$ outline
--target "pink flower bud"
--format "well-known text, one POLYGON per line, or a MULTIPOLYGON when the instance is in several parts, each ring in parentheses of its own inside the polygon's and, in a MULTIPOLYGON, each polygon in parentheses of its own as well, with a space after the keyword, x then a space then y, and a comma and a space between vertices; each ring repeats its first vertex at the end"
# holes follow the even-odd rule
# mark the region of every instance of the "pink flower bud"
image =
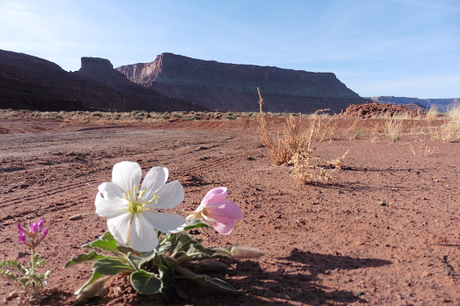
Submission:
POLYGON ((43 240, 46 236, 48 233, 48 229, 47 227, 44 231, 43 229, 43 235, 41 239, 43 240))
POLYGON ((22 232, 23 233, 30 233, 22 227, 20 223, 17 223, 18 233, 22 232))
POLYGON ((31 233, 33 234, 37 234, 39 232, 38 228, 38 224, 34 222, 33 222, 29 224, 29 228, 31 233))
POLYGON ((26 239, 26 237, 25 233, 20 230, 18 230, 18 239, 20 244, 21 244, 25 243, 26 239))
POLYGON ((39 233, 41 230, 42 232, 44 221, 43 219, 39 219, 41 220, 37 221, 37 225, 39 233))
POLYGON ((216 231, 223 235, 228 235, 232 230, 236 220, 242 220, 242 213, 238 205, 233 202, 226 200, 227 196, 227 188, 223 187, 219 187, 213 189, 208 192, 197 209, 189 216, 186 218, 199 218, 201 217, 206 221, 210 222, 216 231))

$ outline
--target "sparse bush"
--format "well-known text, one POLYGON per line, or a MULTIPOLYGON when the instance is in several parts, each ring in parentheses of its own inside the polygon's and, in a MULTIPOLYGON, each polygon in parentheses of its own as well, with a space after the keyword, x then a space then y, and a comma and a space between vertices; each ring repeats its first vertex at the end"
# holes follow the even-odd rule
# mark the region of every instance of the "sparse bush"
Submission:
POLYGON ((184 120, 198 120, 202 119, 198 116, 193 114, 188 114, 190 115, 187 115, 181 118, 184 120))
POLYGON ((331 170, 326 169, 318 164, 318 158, 312 156, 312 154, 325 139, 332 138, 333 132, 335 125, 331 125, 332 117, 326 125, 321 124, 320 116, 311 117, 309 129, 303 133, 300 133, 300 125, 302 118, 301 116, 295 117, 291 114, 287 117, 283 137, 278 136, 277 143, 268 130, 268 125, 262 108, 263 100, 259 90, 258 89, 260 113, 258 118, 259 126, 257 131, 264 146, 268 148, 270 152, 270 158, 275 165, 290 164, 294 165, 294 172, 293 177, 300 182, 306 184, 313 184, 321 181, 325 181, 329 180, 331 174, 339 170, 348 151, 341 157, 330 162, 335 168, 331 170))
POLYGON ((384 132, 386 139, 394 143, 395 142, 401 138, 403 126, 401 122, 403 121, 390 119, 391 120, 387 120, 384 128, 384 132))
POLYGON ((434 138, 441 140, 444 142, 452 143, 460 141, 460 122, 456 120, 445 120, 444 124, 440 126, 433 128, 431 131, 434 138))
POLYGON ((436 106, 432 105, 429 109, 425 116, 426 120, 430 121, 430 122, 437 119, 439 115, 439 114, 438 110, 436 106))
POLYGON ((314 163, 315 158, 311 158, 311 153, 314 151, 306 150, 300 153, 296 153, 291 160, 294 167, 294 172, 292 176, 298 181, 304 184, 317 184, 317 183, 329 181, 332 174, 341 169, 345 156, 348 154, 349 150, 344 153, 341 157, 335 159, 328 162, 330 166, 333 166, 333 169, 327 169, 314 163))
POLYGON ((225 120, 234 120, 238 117, 237 116, 235 113, 231 112, 228 112, 224 114, 223 113, 222 119, 225 120))

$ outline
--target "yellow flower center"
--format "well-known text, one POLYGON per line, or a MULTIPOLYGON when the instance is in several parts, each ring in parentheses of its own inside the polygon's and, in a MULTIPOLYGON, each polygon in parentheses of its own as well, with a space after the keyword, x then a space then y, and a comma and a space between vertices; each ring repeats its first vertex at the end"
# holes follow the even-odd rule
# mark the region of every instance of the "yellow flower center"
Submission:
POLYGON ((149 204, 153 201, 155 201, 155 204, 158 204, 158 200, 161 196, 157 196, 152 190, 153 198, 147 201, 143 201, 141 200, 146 190, 146 188, 139 192, 137 189, 137 185, 134 185, 133 189, 133 193, 131 194, 130 190, 126 188, 126 193, 123 194, 125 199, 128 201, 128 209, 130 213, 135 214, 139 213, 143 210, 145 205, 149 204))
POLYGON ((126 188, 126 193, 123 194, 125 199, 128 201, 128 211, 132 214, 127 235, 127 244, 129 244, 129 240, 132 224, 134 219, 134 215, 140 213, 144 210, 153 210, 149 208, 144 208, 144 206, 150 203, 155 200, 155 204, 158 204, 158 200, 161 196, 157 196, 152 190, 153 198, 147 201, 142 201, 142 198, 146 190, 146 188, 139 192, 136 185, 134 185, 132 195, 128 188, 126 188))

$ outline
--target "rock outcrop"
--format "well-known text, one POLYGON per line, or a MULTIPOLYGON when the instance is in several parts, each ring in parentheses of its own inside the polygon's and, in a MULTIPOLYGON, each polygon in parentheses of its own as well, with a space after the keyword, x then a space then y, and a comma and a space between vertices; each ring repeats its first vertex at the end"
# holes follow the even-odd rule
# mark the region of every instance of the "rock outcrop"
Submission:
POLYGON ((159 111, 188 110, 207 110, 204 107, 180 100, 164 96, 155 91, 133 83, 126 79, 122 74, 115 70, 109 60, 97 58, 82 58, 82 68, 76 72, 66 72, 57 65, 49 61, 36 57, 24 54, 0 50, 0 108, 5 108, 39 110, 78 110, 127 111, 136 110, 159 111))
POLYGON ((460 98, 444 99, 422 99, 410 97, 381 96, 375 97, 369 97, 368 99, 378 103, 383 103, 396 104, 407 105, 411 103, 429 108, 432 106, 436 107, 440 111, 446 111, 453 107, 460 106, 460 98))
POLYGON ((367 103, 356 105, 358 104, 352 104, 345 109, 341 111, 340 115, 345 116, 354 117, 358 117, 362 119, 375 118, 379 116, 388 116, 392 117, 395 115, 400 115, 409 114, 412 118, 418 115, 417 111, 409 109, 404 106, 400 105, 388 104, 381 104, 374 102, 365 102, 367 103))
POLYGON ((260 66, 230 64, 194 59, 169 53, 163 53, 150 63, 143 63, 123 66, 116 68, 130 80, 136 83, 155 90, 164 95, 200 104, 210 109, 234 111, 259 111, 257 87, 260 89, 265 103, 263 107, 265 111, 278 112, 295 112, 310 113, 320 109, 329 108, 331 113, 338 113, 353 103, 358 104, 367 102, 339 81, 333 73, 319 73, 260 66))

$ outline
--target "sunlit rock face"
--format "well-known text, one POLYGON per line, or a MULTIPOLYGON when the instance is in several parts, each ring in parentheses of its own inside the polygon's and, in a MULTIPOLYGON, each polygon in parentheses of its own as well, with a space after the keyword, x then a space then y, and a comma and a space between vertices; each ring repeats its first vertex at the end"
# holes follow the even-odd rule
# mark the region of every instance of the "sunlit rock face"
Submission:
POLYGON ((115 69, 124 74, 130 80, 145 87, 153 89, 164 95, 202 105, 212 110, 241 111, 259 111, 257 87, 261 90, 264 101, 263 110, 273 112, 295 112, 310 113, 320 109, 329 108, 331 113, 338 113, 352 103, 357 104, 366 102, 358 94, 349 89, 331 73, 319 73, 277 68, 278 67, 230 64, 195 59, 163 52, 153 62, 121 66, 115 69))

